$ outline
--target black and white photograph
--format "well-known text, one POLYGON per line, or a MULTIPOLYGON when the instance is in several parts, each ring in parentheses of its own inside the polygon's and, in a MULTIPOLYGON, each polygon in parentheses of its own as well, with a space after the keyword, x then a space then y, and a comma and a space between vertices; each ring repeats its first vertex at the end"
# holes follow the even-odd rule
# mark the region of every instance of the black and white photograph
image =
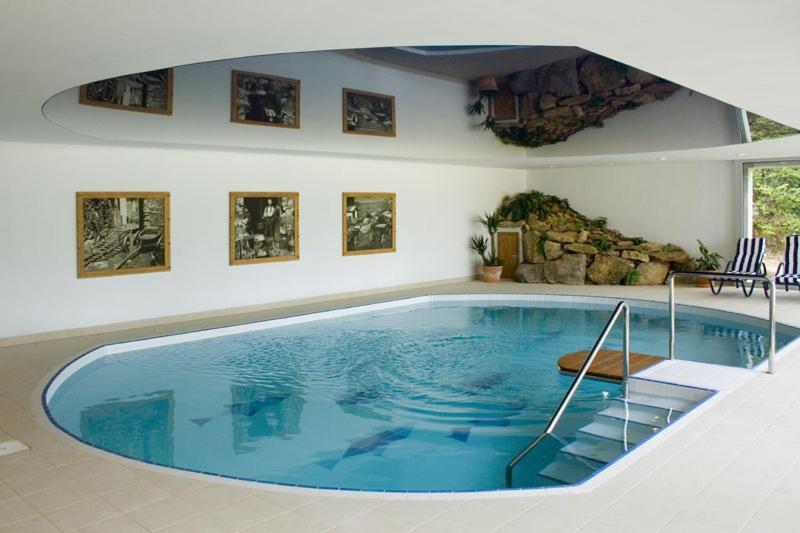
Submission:
POLYGON ((295 192, 230 192, 230 265, 295 260, 299 259, 299 194, 295 192))
POLYGON ((394 96, 380 94, 344 88, 342 93, 343 113, 343 129, 345 133, 394 137, 396 129, 395 106, 394 96))
POLYGON ((238 71, 232 71, 231 118, 232 122, 258 125, 296 128, 300 127, 300 80, 264 74, 238 71))
POLYGON ((342 217, 343 231, 343 255, 357 255, 375 253, 396 252, 396 193, 343 193, 342 217))
POLYGON ((118 193, 94 192, 79 192, 77 199, 78 274, 80 278, 170 270, 169 192, 122 192, 118 193))
POLYGON ((173 70, 169 68, 122 76, 94 82, 81 86, 79 103, 88 105, 142 112, 172 115, 173 77, 173 70))

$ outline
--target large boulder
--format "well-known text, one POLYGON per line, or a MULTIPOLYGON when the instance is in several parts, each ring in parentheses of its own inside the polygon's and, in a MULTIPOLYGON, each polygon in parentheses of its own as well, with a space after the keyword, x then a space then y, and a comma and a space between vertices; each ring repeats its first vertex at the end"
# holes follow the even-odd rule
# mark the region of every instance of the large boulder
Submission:
POLYGON ((545 283, 544 272, 544 264, 538 264, 520 263, 517 268, 514 275, 514 280, 523 283, 545 283))
POLYGON ((564 250, 574 253, 582 253, 590 256, 595 255, 599 252, 594 246, 587 244, 575 243, 573 244, 567 244, 563 246, 564 250))
POLYGON ((545 262, 545 257, 539 244, 542 233, 538 231, 528 231, 522 235, 523 258, 525 263, 539 264, 545 262))
POLYGON ((623 250, 621 253, 621 257, 632 260, 643 262, 649 262, 650 258, 647 254, 643 253, 633 250, 623 250))
POLYGON ((543 248, 544 248, 544 255, 547 260, 551 261, 559 259, 563 254, 561 246, 559 243, 547 240, 549 241, 545 241, 543 248))
POLYGON ((637 285, 660 285, 664 283, 669 271, 669 264, 655 260, 646 263, 642 263, 636 268, 640 275, 637 285))
POLYGON ((627 79, 632 83, 637 83, 642 85, 646 85, 657 82, 659 79, 657 76, 641 70, 634 67, 629 67, 626 73, 627 79))
POLYGON ((554 93, 560 98, 576 96, 581 94, 581 90, 575 58, 568 58, 543 66, 538 69, 538 76, 539 92, 544 93, 554 93))
POLYGON ((582 254, 568 254, 555 261, 547 261, 544 265, 544 276, 547 282, 553 284, 584 285, 586 276, 586 256, 582 254))
POLYGON ((619 284, 625 276, 626 271, 634 266, 632 262, 618 257, 603 255, 598 255, 586 272, 588 278, 594 283, 600 285, 604 284, 615 285, 619 284))
POLYGON ((690 257, 685 251, 681 250, 670 250, 672 251, 656 252, 648 252, 648 255, 653 259, 669 263, 671 262, 678 263, 685 263, 689 261, 690 257))
POLYGON ((552 230, 547 232, 547 236, 549 240, 560 243, 575 243, 578 237, 578 233, 574 231, 565 231, 561 232, 552 230))
POLYGON ((612 90, 625 84, 626 80, 622 70, 617 62, 599 55, 589 55, 581 64, 579 70, 579 75, 580 81, 585 86, 589 93, 601 93, 612 90))

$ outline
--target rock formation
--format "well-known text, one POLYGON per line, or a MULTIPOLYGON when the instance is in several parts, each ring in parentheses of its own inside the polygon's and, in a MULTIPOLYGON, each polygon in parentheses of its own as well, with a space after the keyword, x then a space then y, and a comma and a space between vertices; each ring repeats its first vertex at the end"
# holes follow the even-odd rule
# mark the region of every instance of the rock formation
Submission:
POLYGON ((572 209, 566 200, 533 191, 504 199, 499 211, 507 218, 500 226, 521 227, 524 262, 519 265, 515 274, 515 281, 530 283, 574 284, 619 284, 625 282, 642 285, 662 285, 670 271, 691 269, 691 257, 677 245, 648 241, 641 237, 628 237, 615 230, 607 228, 605 219, 590 219, 572 209))
POLYGON ((640 70, 596 54, 589 54, 585 56, 565 59, 534 69, 517 72, 507 76, 510 88, 505 97, 516 99, 519 111, 516 122, 495 121, 490 118, 484 123, 487 129, 491 129, 503 142, 528 147, 536 147, 560 142, 588 127, 602 127, 604 120, 613 117, 620 111, 633 109, 646 104, 667 98, 679 90, 681 86, 640 70))

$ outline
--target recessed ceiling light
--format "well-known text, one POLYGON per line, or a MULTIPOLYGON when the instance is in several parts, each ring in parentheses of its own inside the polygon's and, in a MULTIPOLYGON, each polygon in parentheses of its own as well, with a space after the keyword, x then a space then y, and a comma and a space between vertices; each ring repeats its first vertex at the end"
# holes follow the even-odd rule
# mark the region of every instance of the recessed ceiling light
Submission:
POLYGON ((663 161, 667 160, 667 157, 663 156, 659 157, 658 156, 658 160, 663 161))
POLYGON ((741 152, 737 154, 737 155, 741 157, 741 156, 745 156, 748 154, 745 152, 741 152))

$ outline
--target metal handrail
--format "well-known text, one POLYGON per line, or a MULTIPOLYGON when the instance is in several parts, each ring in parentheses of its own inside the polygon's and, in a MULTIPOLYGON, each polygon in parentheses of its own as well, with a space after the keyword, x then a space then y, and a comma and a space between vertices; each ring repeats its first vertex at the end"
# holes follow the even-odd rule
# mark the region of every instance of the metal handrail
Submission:
POLYGON ((668 353, 671 360, 675 360, 675 312, 674 279, 679 276, 692 279, 703 278, 731 280, 750 280, 767 284, 769 288, 769 332, 768 373, 773 374, 776 370, 775 354, 776 348, 776 286, 774 278, 764 275, 737 274, 718 272, 673 272, 668 276, 669 294, 669 316, 670 324, 669 347, 668 353))
POLYGON ((590 366, 602 347, 621 314, 624 314, 623 356, 622 398, 628 398, 628 382, 630 363, 630 310, 627 302, 621 301, 616 307, 583 365, 570 386, 567 392, 542 433, 524 449, 517 454, 505 467, 506 486, 510 488, 512 484, 513 468, 541 442, 554 431, 575 393, 582 382, 590 366))

